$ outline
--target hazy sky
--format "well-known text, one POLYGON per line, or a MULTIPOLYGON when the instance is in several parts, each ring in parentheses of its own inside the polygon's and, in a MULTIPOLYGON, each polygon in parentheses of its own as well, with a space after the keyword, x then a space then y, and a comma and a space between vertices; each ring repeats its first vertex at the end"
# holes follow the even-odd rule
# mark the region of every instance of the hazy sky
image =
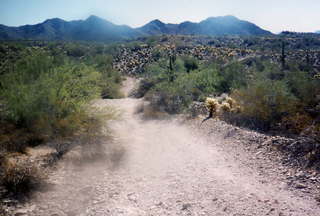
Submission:
POLYGON ((0 23, 11 26, 17 26, 27 24, 33 24, 45 21, 45 19, 57 17, 67 20, 84 19, 93 14, 99 16, 117 24, 126 24, 133 27, 138 27, 154 19, 159 19, 164 22, 177 23, 188 20, 197 22, 212 16, 233 15, 241 19, 253 22, 261 27, 276 33, 283 30, 298 31, 311 31, 320 30, 320 0, 0 0, 0 23))

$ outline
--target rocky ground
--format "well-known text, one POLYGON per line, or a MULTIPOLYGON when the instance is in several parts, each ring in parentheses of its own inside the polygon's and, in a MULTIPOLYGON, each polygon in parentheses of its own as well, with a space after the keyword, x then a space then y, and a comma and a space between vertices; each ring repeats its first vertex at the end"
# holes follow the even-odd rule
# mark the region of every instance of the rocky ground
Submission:
MULTIPOLYGON (((244 164, 251 167, 257 166, 258 168, 257 172, 259 176, 266 176, 267 178, 263 181, 264 183, 272 181, 273 178, 277 179, 282 182, 280 184, 289 190, 295 193, 301 192, 312 196, 318 203, 320 206, 320 172, 314 167, 307 167, 310 161, 303 157, 300 158, 293 153, 298 150, 304 151, 302 147, 297 150, 297 146, 302 145, 305 140, 304 146, 308 146, 308 141, 303 138, 294 139, 278 136, 266 135, 253 131, 236 127, 219 120, 209 120, 212 121, 200 126, 208 134, 218 134, 225 143, 224 148, 229 148, 237 153, 244 152, 248 157, 248 161, 244 164)), ((242 161, 240 157, 238 161, 242 161)))
MULTIPOLYGON (((97 102, 97 106, 114 106, 122 111, 122 118, 113 122, 110 126, 113 131, 113 140, 104 144, 106 157, 94 162, 80 161, 73 156, 76 152, 67 155, 58 164, 48 180, 47 186, 35 192, 27 203, 21 204, 16 209, 12 208, 11 215, 47 215, 51 216, 68 215, 207 215, 236 215, 317 216, 320 211, 319 189, 320 185, 319 174, 311 170, 300 169, 286 160, 286 155, 275 149, 273 137, 238 128, 216 120, 209 120, 200 126, 201 118, 187 121, 179 117, 169 120, 143 120, 140 115, 136 113, 136 108, 142 101, 141 99, 125 98, 116 100, 102 100, 97 102)), ((129 79, 126 86, 127 93, 134 81, 129 79)))

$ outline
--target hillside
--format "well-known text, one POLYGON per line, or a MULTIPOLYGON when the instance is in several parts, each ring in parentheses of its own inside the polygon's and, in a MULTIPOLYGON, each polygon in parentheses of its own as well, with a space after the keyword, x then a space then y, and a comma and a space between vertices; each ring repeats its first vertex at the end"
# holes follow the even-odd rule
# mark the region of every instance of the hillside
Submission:
POLYGON ((240 20, 232 16, 216 17, 212 17, 198 23, 187 22, 183 22, 179 24, 165 24, 159 20, 155 20, 139 28, 133 28, 123 25, 116 25, 108 21, 95 16, 91 16, 85 20, 70 21, 70 22, 58 18, 50 19, 35 25, 26 25, 18 27, 9 27, 4 25, 0 25, 0 40, 68 40, 91 41, 105 41, 103 42, 118 41, 128 39, 133 39, 142 36, 158 35, 163 34, 178 35, 206 35, 210 36, 223 35, 244 35, 248 36, 271 35, 271 32, 264 30, 252 23, 240 20))
POLYGON ((127 26, 114 25, 113 23, 107 21, 96 16, 91 16, 85 20, 72 21, 68 22, 58 18, 46 20, 45 22, 39 24, 33 25, 28 25, 17 27, 11 27, 0 25, 0 39, 3 40, 71 40, 96 41, 113 41, 127 39, 139 36, 140 34, 133 29, 127 26))
POLYGON ((271 35, 272 33, 268 31, 264 30, 252 23, 245 21, 240 20, 233 16, 225 16, 221 17, 211 17, 205 20, 198 23, 185 22, 178 24, 165 24, 158 20, 153 21, 138 29, 147 34, 155 35, 162 34, 168 34, 191 35, 207 35, 211 36, 222 35, 256 35, 254 36, 263 35, 271 35))

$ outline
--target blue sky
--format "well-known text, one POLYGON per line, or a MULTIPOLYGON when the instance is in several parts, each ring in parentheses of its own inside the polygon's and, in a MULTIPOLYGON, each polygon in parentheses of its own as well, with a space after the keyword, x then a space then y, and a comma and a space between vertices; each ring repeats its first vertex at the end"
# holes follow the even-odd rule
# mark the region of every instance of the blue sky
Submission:
POLYGON ((154 19, 159 19, 164 22, 177 23, 188 20, 197 22, 212 16, 233 15, 241 19, 250 21, 266 29, 276 33, 283 30, 300 31, 311 31, 320 30, 320 0, 0 0, 0 23, 11 26, 17 26, 27 24, 36 24, 50 18, 58 17, 67 20, 85 19, 92 14, 99 16, 117 24, 126 24, 133 27, 138 27, 154 19))

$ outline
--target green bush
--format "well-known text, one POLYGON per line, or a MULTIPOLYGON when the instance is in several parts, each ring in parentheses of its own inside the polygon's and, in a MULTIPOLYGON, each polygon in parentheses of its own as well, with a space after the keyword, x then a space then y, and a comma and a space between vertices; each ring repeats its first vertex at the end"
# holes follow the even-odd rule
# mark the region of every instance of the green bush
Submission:
POLYGON ((266 79, 258 80, 249 84, 248 87, 233 91, 232 97, 238 102, 242 109, 242 115, 253 120, 253 122, 256 122, 258 127, 266 129, 280 122, 282 118, 296 112, 297 108, 297 100, 291 92, 287 85, 284 81, 277 81, 266 79))
POLYGON ((187 57, 184 60, 184 66, 189 74, 190 70, 191 71, 198 69, 199 66, 197 60, 195 58, 187 57))
POLYGON ((172 67, 172 74, 169 74, 169 64, 166 59, 162 59, 157 62, 150 65, 146 68, 145 79, 140 84, 138 91, 139 96, 147 95, 147 100, 151 102, 151 107, 158 111, 167 112, 171 114, 175 114, 184 111, 190 104, 193 100, 201 100, 209 95, 220 91, 220 83, 221 79, 217 65, 211 64, 201 66, 193 67, 198 69, 189 71, 185 66, 185 59, 193 59, 191 58, 183 57, 185 58, 177 58, 172 67), (172 80, 168 77, 174 74, 174 79, 172 80))
POLYGON ((314 79, 309 73, 304 71, 295 70, 293 71, 287 72, 285 79, 287 81, 289 88, 290 86, 291 91, 301 102, 305 106, 315 106, 318 104, 317 103, 316 99, 318 94, 320 94, 320 80, 314 79))
POLYGON ((221 81, 221 77, 219 76, 218 69, 215 65, 210 65, 206 67, 201 69, 200 70, 199 72, 195 72, 190 75, 191 80, 193 80, 194 84, 193 88, 195 88, 202 92, 202 94, 207 95, 213 94, 219 92, 220 90, 221 81))
POLYGON ((85 56, 88 51, 88 49, 84 46, 77 43, 68 43, 64 48, 69 56, 80 58, 79 57, 85 56))
POLYGON ((222 92, 229 92, 233 89, 235 89, 246 86, 248 78, 247 75, 245 68, 242 64, 238 63, 232 63, 221 69, 219 74, 221 77, 221 81, 219 85, 219 90, 222 92))
POLYGON ((147 96, 147 100, 151 101, 150 102, 150 106, 156 111, 166 112, 170 114, 177 114, 183 111, 192 101, 191 97, 189 96, 185 90, 179 86, 173 84, 169 82, 164 82, 162 83, 157 85, 147 96))
POLYGON ((113 59, 114 58, 110 55, 98 55, 91 57, 86 60, 86 64, 94 66, 96 70, 100 72, 101 74, 101 80, 99 85, 101 89, 101 94, 102 98, 108 98, 110 99, 121 98, 122 96, 120 89, 122 81, 121 74, 112 67, 113 59))
POLYGON ((145 69, 144 77, 147 78, 153 78, 153 79, 157 78, 166 79, 168 67, 168 64, 166 60, 165 59, 161 59, 155 63, 149 64, 145 69))
MULTIPOLYGON (((2 114, 6 120, 15 124, 19 127, 32 129, 37 128, 41 128, 51 135, 56 133, 62 120, 76 118, 77 113, 83 112, 87 103, 99 94, 99 89, 98 85, 101 75, 94 68, 86 66, 82 64, 75 64, 67 63, 63 65, 54 65, 54 58, 41 52, 37 52, 32 55, 24 58, 19 61, 13 66, 13 70, 1 77, 1 96, 5 109, 2 114), (42 127, 35 127, 40 124, 42 127)), ((75 127, 71 123, 70 128, 75 127)))

